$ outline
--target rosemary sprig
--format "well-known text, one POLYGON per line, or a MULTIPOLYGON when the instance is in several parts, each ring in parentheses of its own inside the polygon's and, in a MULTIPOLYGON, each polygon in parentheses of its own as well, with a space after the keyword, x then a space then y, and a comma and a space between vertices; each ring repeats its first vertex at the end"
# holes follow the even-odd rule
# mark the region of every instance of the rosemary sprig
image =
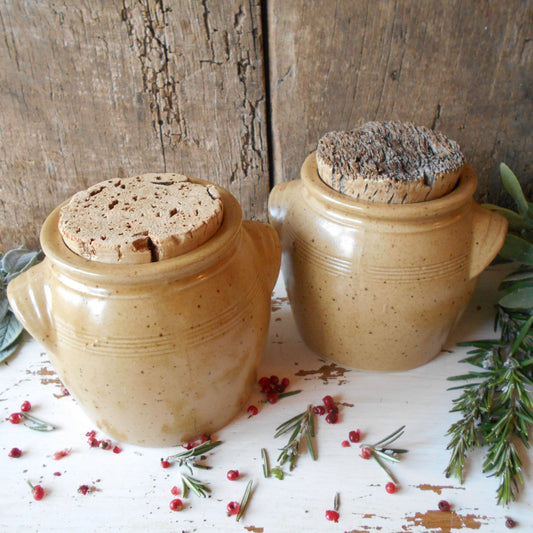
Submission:
POLYGON ((515 500, 519 492, 519 486, 523 485, 522 464, 516 444, 517 440, 522 442, 525 447, 529 447, 529 430, 533 420, 533 401, 528 390, 533 384, 533 350, 525 348, 523 344, 533 323, 532 316, 516 335, 516 339, 462 343, 464 345, 471 345, 474 349, 468 352, 469 357, 461 361, 483 368, 483 372, 471 372, 450 378, 455 381, 467 380, 470 382, 453 389, 463 389, 462 395, 454 401, 452 412, 459 412, 463 417, 450 426, 447 435, 450 439, 447 449, 451 450, 451 457, 444 473, 449 477, 453 476, 463 483, 467 454, 476 447, 488 446, 482 472, 498 477, 501 482, 497 490, 497 502, 505 505, 515 500), (518 339, 522 339, 522 344, 516 344, 518 339))
POLYGON ((203 469, 210 469, 211 467, 197 462, 197 459, 203 459, 205 454, 221 444, 221 441, 213 441, 209 440, 188 450, 169 456, 166 460, 170 462, 176 462, 180 466, 186 466, 192 474, 192 467, 203 469))
POLYGON ((180 472, 180 474, 182 485, 182 495, 186 498, 191 490, 197 497, 207 497, 207 494, 211 492, 211 489, 204 483, 192 477, 180 472))
POLYGON ((252 480, 249 480, 245 489, 243 496, 239 505, 239 511, 236 517, 236 521, 239 521, 242 516, 244 515, 252 494, 253 482, 252 480))
POLYGON ((460 413, 461 418, 450 426, 446 436, 451 437, 447 448, 452 452, 445 472, 446 476, 455 476, 462 483, 468 453, 478 447, 487 447, 482 472, 500 479, 497 494, 497 503, 506 505, 517 498, 520 487, 524 482, 522 471, 522 462, 517 444, 521 442, 525 447, 529 447, 530 431, 533 421, 533 401, 531 394, 533 377, 533 204, 527 201, 516 177, 508 167, 502 163, 500 168, 503 186, 513 198, 517 207, 517 211, 486 204, 489 209, 497 211, 508 219, 509 231, 499 258, 520 263, 520 267, 504 279, 498 289, 506 292, 496 305, 495 329, 500 329, 500 339, 467 342, 459 344, 471 348, 463 362, 481 369, 449 378, 463 383, 450 389, 461 390, 461 395, 453 401, 451 412, 460 413))
POLYGON ((390 447, 391 444, 404 435, 405 425, 404 425, 399 428, 384 438, 374 444, 369 445, 364 443, 360 445, 361 448, 370 450, 372 457, 385 472, 392 481, 397 484, 397 480, 391 471, 383 461, 394 463, 398 463, 402 454, 408 453, 408 449, 390 447))
POLYGON ((282 448, 278 458, 279 465, 281 466, 288 462, 291 472, 296 465, 297 460, 301 453, 302 449, 302 442, 305 440, 309 453, 314 461, 317 457, 313 443, 313 439, 315 435, 315 422, 311 404, 305 411, 297 415, 286 421, 276 428, 275 439, 285 434, 290 433, 289 439, 286 445, 282 448))

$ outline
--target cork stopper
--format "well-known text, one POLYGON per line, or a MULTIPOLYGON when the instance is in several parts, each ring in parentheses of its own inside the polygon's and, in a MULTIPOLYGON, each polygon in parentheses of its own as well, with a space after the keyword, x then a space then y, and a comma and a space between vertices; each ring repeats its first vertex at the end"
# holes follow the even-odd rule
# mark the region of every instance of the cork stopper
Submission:
POLYGON ((178 256, 196 248, 205 242, 217 232, 223 220, 223 206, 218 190, 212 185, 195 182, 185 176, 172 173, 150 173, 124 179, 113 179, 101 182, 76 194, 61 209, 58 227, 65 244, 75 253, 89 260, 106 263, 134 264, 154 262, 178 256))
POLYGON ((369 122, 360 127, 350 131, 336 131, 327 133, 319 140, 316 154, 319 176, 328 185, 337 191, 357 199, 393 204, 421 202, 434 199, 445 195, 455 187, 464 163, 464 157, 457 143, 438 132, 412 123, 388 122, 369 122))

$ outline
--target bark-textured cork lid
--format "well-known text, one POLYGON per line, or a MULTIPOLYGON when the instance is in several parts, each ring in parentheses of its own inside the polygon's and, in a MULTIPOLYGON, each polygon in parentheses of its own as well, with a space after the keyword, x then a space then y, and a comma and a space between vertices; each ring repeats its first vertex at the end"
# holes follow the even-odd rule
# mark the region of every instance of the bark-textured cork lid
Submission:
POLYGON ((319 177, 328 185, 337 191, 357 199, 385 203, 411 203, 431 200, 445 195, 455 187, 464 163, 464 157, 458 144, 441 133, 425 127, 412 124, 391 121, 385 122, 373 121, 351 131, 335 131, 327 133, 319 140, 316 154, 319 177))
POLYGON ((75 253, 89 260, 106 263, 134 264, 155 262, 178 256, 194 249, 204 243, 217 232, 223 220, 223 205, 217 187, 203 182, 197 182, 183 175, 171 173, 148 173, 124 179, 117 178, 104 181, 76 194, 61 209, 58 227, 65 244, 75 253))

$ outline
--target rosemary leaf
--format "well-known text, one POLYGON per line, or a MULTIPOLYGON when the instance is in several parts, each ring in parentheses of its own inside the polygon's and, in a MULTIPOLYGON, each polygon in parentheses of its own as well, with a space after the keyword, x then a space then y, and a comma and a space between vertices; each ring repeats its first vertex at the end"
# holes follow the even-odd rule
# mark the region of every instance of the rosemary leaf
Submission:
POLYGON ((56 429, 56 426, 35 417, 27 413, 23 413, 23 417, 30 423, 28 424, 24 423, 28 428, 36 431, 40 431, 47 432, 56 429))
POLYGON ((388 461, 397 463, 401 460, 398 458, 379 449, 375 449, 374 447, 372 456, 379 456, 388 461))
MULTIPOLYGON (((199 497, 205 498, 211 491, 207 485, 192 477, 182 473, 180 474, 182 481, 182 485, 184 488, 190 489, 193 493, 199 497)), ((183 493, 188 492, 188 490, 184 490, 183 493)))
POLYGON ((291 391, 285 392, 278 394, 278 399, 282 399, 288 397, 298 394, 302 392, 302 390, 295 390, 291 391))
POLYGON ((397 480, 390 470, 383 462, 379 457, 380 454, 378 454, 374 453, 372 456, 389 477, 393 483, 398 484, 397 480))
POLYGON ((313 445, 310 431, 306 431, 305 435, 306 437, 307 444, 308 450, 313 460, 316 460, 316 456, 313 445))
POLYGON ((244 494, 240 503, 239 510, 239 511, 236 517, 236 521, 239 521, 240 519, 244 514, 248 505, 249 501, 251 497, 253 485, 253 481, 249 480, 246 487, 244 494))
POLYGON ((338 492, 336 494, 335 492, 334 503, 334 510, 337 511, 339 510, 340 504, 340 496, 338 492))
POLYGON ((261 451, 261 455, 263 460, 263 473, 265 478, 266 478, 270 477, 271 473, 270 468, 268 454, 266 449, 262 447, 261 451))
POLYGON ((395 431, 383 439, 372 445, 374 448, 379 447, 385 447, 393 442, 403 435, 405 427, 405 425, 403 425, 395 431))

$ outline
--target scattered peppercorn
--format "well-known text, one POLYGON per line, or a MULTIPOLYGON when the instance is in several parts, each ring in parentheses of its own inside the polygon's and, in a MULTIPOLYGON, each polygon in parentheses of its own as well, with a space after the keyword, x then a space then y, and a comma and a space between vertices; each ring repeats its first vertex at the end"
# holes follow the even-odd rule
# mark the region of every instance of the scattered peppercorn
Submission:
POLYGON ((59 460, 69 455, 71 455, 70 454, 72 450, 70 449, 65 449, 54 453, 53 455, 53 459, 55 460, 59 460))
POLYGON ((183 504, 182 500, 178 499, 175 499, 170 502, 170 509, 173 511, 181 511, 183 508, 183 504))
POLYGON ((364 459, 370 459, 372 456, 372 451, 370 448, 366 447, 365 447, 363 448, 362 448, 360 456, 364 459))
POLYGON ((395 493, 397 489, 396 485, 392 482, 388 482, 390 483, 387 483, 385 488, 388 493, 391 494, 395 493))
POLYGON ((511 518, 507 517, 506 520, 505 524, 506 528, 511 529, 515 527, 517 525, 515 521, 511 518))
POLYGON ((227 512, 228 516, 232 516, 238 514, 240 510, 240 505, 237 501, 233 501, 227 504, 227 512))
POLYGON ((338 414, 333 412, 332 413, 328 413, 328 414, 326 417, 326 422, 332 424, 336 424, 338 421, 338 414))
POLYGON ((32 488, 33 496, 36 501, 39 501, 43 499, 45 495, 45 491, 41 485, 37 485, 32 488))
POLYGON ((440 502, 439 500, 438 506, 439 510, 445 512, 449 512, 451 508, 450 503, 445 500, 441 500, 440 502))
POLYGON ((334 399, 329 395, 325 395, 327 396, 323 397, 323 402, 326 407, 330 407, 335 405, 334 399))
POLYGON ((237 470, 229 470, 227 473, 227 479, 231 481, 237 480, 239 476, 239 471, 237 470))
POLYGON ((12 448, 8 455, 13 458, 18 458, 22 456, 22 451, 18 448, 14 447, 16 448, 12 448))
POLYGON ((349 438, 350 442, 356 443, 360 441, 361 436, 360 431, 358 428, 357 430, 353 430, 349 432, 349 438))
POLYGON ((18 424, 23 420, 24 416, 22 413, 16 412, 18 413, 14 413, 10 414, 9 419, 9 421, 13 424, 18 424))

